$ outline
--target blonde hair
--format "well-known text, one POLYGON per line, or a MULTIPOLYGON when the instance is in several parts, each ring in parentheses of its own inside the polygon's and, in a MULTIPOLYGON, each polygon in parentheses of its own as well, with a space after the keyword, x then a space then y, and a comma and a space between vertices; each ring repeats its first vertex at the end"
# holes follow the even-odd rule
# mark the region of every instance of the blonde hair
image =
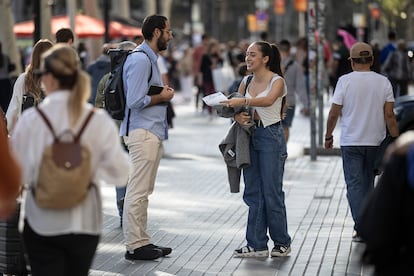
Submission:
POLYGON ((75 49, 64 43, 58 43, 42 55, 43 61, 43 68, 45 71, 51 73, 58 81, 60 89, 69 89, 71 92, 69 97, 68 106, 71 126, 74 126, 80 117, 82 112, 82 105, 87 101, 90 96, 90 79, 88 74, 81 69, 81 65, 79 57, 75 49))

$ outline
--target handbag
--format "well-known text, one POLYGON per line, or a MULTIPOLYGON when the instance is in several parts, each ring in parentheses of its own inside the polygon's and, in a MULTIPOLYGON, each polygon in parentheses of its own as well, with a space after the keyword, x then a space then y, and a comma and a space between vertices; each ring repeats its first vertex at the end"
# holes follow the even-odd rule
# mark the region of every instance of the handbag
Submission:
POLYGON ((0 220, 0 273, 4 274, 17 275, 29 275, 29 271, 25 257, 23 243, 21 235, 18 230, 19 219, 20 209, 20 201, 18 201, 17 206, 15 212, 12 217, 6 220, 0 220))
POLYGON ((35 106, 35 101, 34 97, 28 94, 24 94, 26 95, 23 95, 22 102, 22 109, 21 107, 22 112, 27 109, 31 107, 35 106))

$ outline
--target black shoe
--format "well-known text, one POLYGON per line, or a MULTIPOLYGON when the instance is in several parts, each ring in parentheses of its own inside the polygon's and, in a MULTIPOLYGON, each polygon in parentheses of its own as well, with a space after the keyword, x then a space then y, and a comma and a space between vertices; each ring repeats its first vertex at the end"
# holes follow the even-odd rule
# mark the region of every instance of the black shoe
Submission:
POLYGON ((155 248, 161 250, 162 252, 162 256, 166 256, 170 254, 172 252, 172 248, 159 246, 152 244, 148 244, 150 245, 146 245, 151 248, 155 248))
POLYGON ((162 250, 146 245, 147 246, 140 247, 136 249, 135 249, 133 253, 130 253, 128 250, 125 254, 125 259, 130 260, 153 260, 159 258, 163 256, 163 254, 162 250))
POLYGON ((358 232, 354 230, 352 237, 352 241, 355 242, 359 243, 363 243, 365 242, 363 238, 357 233, 358 232))

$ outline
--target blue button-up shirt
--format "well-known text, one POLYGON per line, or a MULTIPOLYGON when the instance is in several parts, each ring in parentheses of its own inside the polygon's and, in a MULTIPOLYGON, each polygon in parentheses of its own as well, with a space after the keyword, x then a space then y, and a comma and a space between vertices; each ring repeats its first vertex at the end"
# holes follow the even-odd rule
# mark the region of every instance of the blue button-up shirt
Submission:
POLYGON ((127 130, 128 112, 132 112, 129 119, 129 132, 135 129, 147 129, 162 140, 166 140, 167 136, 168 126, 166 120, 166 114, 167 104, 161 104, 149 106, 151 99, 147 94, 148 89, 150 85, 155 85, 162 86, 163 84, 161 75, 157 63, 158 55, 152 49, 145 41, 135 48, 146 53, 139 52, 133 53, 128 56, 124 65, 123 78, 124 90, 126 94, 126 105, 125 115, 120 128, 120 135, 125 137, 127 130), (152 76, 148 83, 151 72, 152 66, 152 76))

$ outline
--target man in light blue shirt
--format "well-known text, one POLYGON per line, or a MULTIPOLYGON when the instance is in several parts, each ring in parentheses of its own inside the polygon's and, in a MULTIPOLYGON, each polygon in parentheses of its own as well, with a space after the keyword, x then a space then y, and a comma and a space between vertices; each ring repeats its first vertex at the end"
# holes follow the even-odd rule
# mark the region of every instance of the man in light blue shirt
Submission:
POLYGON ((150 96, 147 93, 150 85, 162 86, 162 78, 157 65, 157 61, 159 52, 165 50, 169 41, 173 38, 169 21, 165 16, 153 15, 145 18, 142 27, 142 31, 145 41, 135 49, 139 50, 129 55, 124 65, 123 78, 124 90, 126 94, 126 105, 125 116, 121 124, 120 133, 124 138, 125 142, 128 147, 131 163, 129 179, 124 203, 123 226, 126 248, 125 258, 129 260, 153 260, 171 253, 173 249, 150 244, 150 238, 147 232, 147 221, 148 199, 154 188, 155 180, 160 161, 163 154, 163 146, 162 141, 167 138, 168 127, 166 119, 167 103, 173 98, 174 90, 166 85, 159 94, 150 96))

